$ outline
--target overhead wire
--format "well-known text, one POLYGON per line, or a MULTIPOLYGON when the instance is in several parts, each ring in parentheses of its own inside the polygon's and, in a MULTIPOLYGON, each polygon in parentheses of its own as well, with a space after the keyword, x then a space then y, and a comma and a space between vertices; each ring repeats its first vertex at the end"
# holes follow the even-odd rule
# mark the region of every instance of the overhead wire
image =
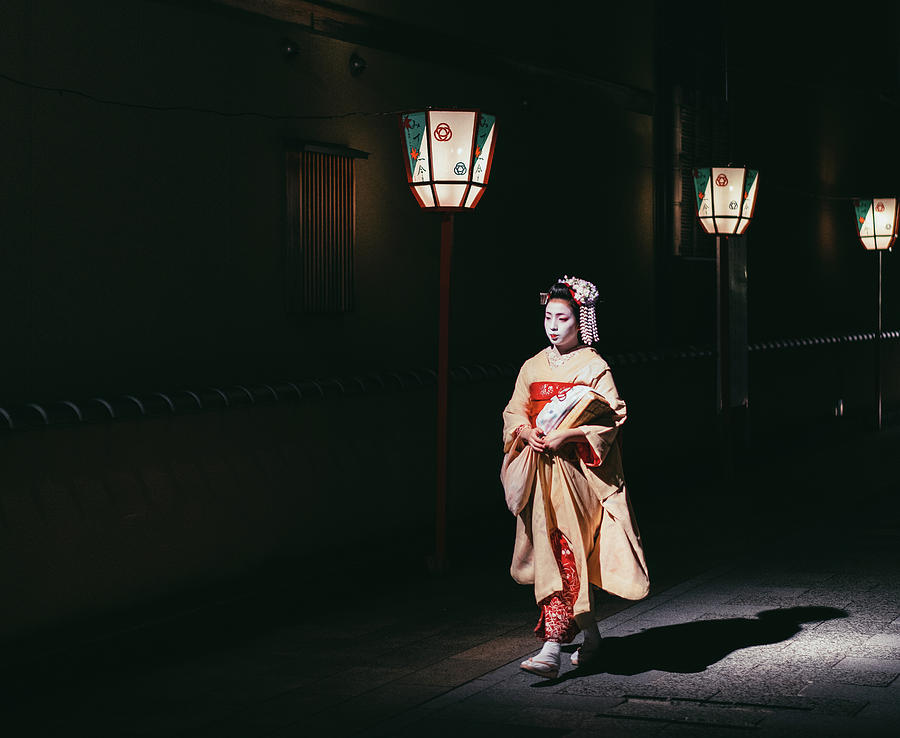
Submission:
POLYGON ((395 116, 407 111, 403 110, 383 111, 353 111, 335 114, 275 114, 249 110, 226 111, 213 108, 184 105, 157 105, 133 102, 102 97, 78 89, 37 84, 0 72, 0 78, 12 84, 25 88, 38 91, 81 98, 99 104, 124 108, 162 112, 184 112, 214 115, 227 118, 252 117, 278 121, 291 120, 332 120, 357 117, 395 116))

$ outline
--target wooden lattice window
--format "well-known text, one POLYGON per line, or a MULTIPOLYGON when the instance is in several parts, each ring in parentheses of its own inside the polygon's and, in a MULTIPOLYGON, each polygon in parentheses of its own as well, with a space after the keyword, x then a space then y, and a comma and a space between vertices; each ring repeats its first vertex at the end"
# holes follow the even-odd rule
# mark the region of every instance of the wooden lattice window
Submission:
POLYGON ((719 100, 705 98, 697 91, 684 91, 679 86, 675 89, 673 184, 673 237, 675 254, 688 257, 715 258, 715 239, 707 236, 702 230, 697 219, 694 202, 693 168, 697 166, 723 165, 728 163, 730 154, 728 118, 724 107, 719 100))
POLYGON ((289 313, 338 313, 350 311, 353 305, 353 257, 355 241, 355 190, 354 167, 357 158, 367 158, 367 153, 337 146, 305 143, 291 143, 286 150, 287 182, 286 302, 289 313))

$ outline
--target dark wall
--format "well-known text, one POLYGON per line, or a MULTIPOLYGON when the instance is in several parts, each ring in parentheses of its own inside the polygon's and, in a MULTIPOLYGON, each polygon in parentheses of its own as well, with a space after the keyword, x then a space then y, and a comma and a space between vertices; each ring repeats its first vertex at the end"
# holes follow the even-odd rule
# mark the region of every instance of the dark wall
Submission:
MULTIPOLYGON (((317 120, 272 119, 264 116, 324 116, 355 112, 380 113, 430 105, 478 106, 499 115, 499 138, 492 187, 478 211, 459 218, 454 312, 458 359, 489 350, 496 357, 515 351, 524 333, 487 335, 461 328, 485 311, 463 297, 486 292, 500 305, 533 308, 535 293, 561 272, 580 271, 597 279, 614 299, 627 301, 629 320, 617 330, 650 338, 652 284, 645 277, 653 226, 630 215, 652 198, 651 116, 619 110, 590 85, 457 67, 351 45, 212 4, 143 2, 4 3, 1 27, 2 67, 9 76, 35 85, 73 90, 121 105, 0 81, 3 113, 2 312, 16 317, 6 329, 0 403, 205 382, 319 375, 365 368, 433 364, 435 349, 438 221, 419 210, 404 185, 396 114, 317 120), (327 141, 371 152, 370 160, 357 162, 356 310, 343 316, 288 317, 283 309, 284 141, 293 138, 327 141), (364 53, 368 66, 362 77, 351 77, 347 61, 354 49, 364 53), (288 62, 281 53, 283 37, 298 39, 299 53, 288 62), (582 177, 596 172, 598 185, 582 186, 582 177), (195 108, 163 111, 139 106, 195 108)), ((648 59, 651 48, 635 29, 630 39, 648 59)))
POLYGON ((357 569, 344 575, 369 580, 371 562, 384 563, 383 551, 405 550, 414 567, 424 568, 422 522, 432 520, 432 496, 425 490, 433 476, 433 428, 420 428, 416 437, 424 448, 395 462, 409 428, 415 427, 432 403, 429 391, 410 389, 398 400, 394 391, 355 396, 308 397, 301 403, 289 391, 285 402, 255 404, 234 395, 233 405, 173 416, 169 413, 72 426, 58 426, 4 435, 0 441, 3 482, 0 499, 0 583, 6 595, 0 622, 0 639, 24 635, 68 621, 124 612, 149 601, 259 574, 263 563, 285 559, 295 561, 282 585, 302 594, 321 582, 335 561, 352 556, 357 569), (391 418, 376 434, 345 431, 338 442, 321 430, 345 427, 361 416, 391 418), (403 549, 397 537, 408 530, 403 549))
MULTIPOLYGON (((776 15, 729 10, 699 16, 682 3, 660 4, 662 29, 658 41, 658 57, 664 65, 659 96, 661 100, 672 83, 699 90, 707 99, 723 105, 726 97, 730 129, 730 159, 760 169, 760 184, 756 213, 749 231, 750 342, 796 336, 827 335, 874 330, 876 259, 857 241, 851 198, 897 195, 898 150, 891 142, 900 120, 900 92, 897 42, 892 33, 879 34, 877 43, 834 14, 809 12, 808 6, 781 7, 776 15)), ((686 324, 714 303, 714 264, 707 265, 706 290, 690 290, 700 268, 672 263, 673 308, 682 319, 671 327, 680 340, 687 340, 686 324)), ((884 280, 885 329, 897 328, 895 253, 885 255, 884 280)), ((879 27, 890 28, 897 22, 897 8, 887 5, 879 11, 879 27)), ((711 341, 710 324, 703 326, 711 341)))

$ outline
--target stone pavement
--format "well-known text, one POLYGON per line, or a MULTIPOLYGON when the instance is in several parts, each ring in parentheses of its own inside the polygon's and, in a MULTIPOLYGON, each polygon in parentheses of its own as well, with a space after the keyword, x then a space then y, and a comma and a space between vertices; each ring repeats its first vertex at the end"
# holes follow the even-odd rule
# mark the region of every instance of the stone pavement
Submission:
POLYGON ((591 672, 566 666, 556 680, 544 680, 519 670, 517 658, 364 734, 378 736, 524 735, 619 736, 739 735, 748 731, 761 736, 875 736, 900 734, 900 576, 896 561, 900 537, 894 520, 890 528, 876 528, 861 539, 841 538, 837 532, 823 531, 820 541, 789 540, 780 547, 760 550, 679 584, 602 620, 599 627, 606 642, 606 658, 591 672))
POLYGON ((730 494, 733 512, 747 496, 746 517, 730 517, 734 525, 682 527, 687 511, 683 492, 644 527, 653 584, 650 597, 634 604, 611 597, 598 602, 598 617, 606 645, 604 658, 593 672, 565 666, 558 680, 544 680, 520 671, 517 664, 539 646, 532 632, 537 612, 529 588, 515 585, 506 573, 513 529, 497 531, 495 521, 465 536, 469 554, 442 576, 424 576, 411 560, 409 570, 381 568, 375 550, 360 550, 350 577, 344 561, 309 583, 289 569, 236 597, 212 597, 176 614, 163 607, 156 621, 129 629, 119 621, 119 631, 14 659, 5 652, 0 693, 4 736, 168 736, 234 738, 311 736, 679 736, 876 736, 896 734, 900 719, 900 595, 898 497, 892 475, 896 432, 879 451, 883 464, 860 464, 861 454, 830 454, 827 466, 803 463, 778 486, 755 490, 753 483, 713 489, 712 496, 730 494), (846 493, 818 496, 821 484, 847 489, 846 493))

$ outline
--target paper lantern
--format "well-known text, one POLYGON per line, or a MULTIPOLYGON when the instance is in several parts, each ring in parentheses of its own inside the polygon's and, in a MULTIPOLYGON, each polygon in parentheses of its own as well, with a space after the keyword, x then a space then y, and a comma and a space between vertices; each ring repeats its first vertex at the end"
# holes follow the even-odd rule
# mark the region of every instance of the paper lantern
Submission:
POLYGON ((875 198, 871 199, 857 199, 853 201, 853 206, 859 238, 865 249, 881 251, 890 249, 896 238, 898 230, 898 211, 896 198, 875 198))
POLYGON ((474 208, 484 193, 488 182, 495 143, 495 117, 476 110, 428 110, 420 112, 411 112, 401 115, 401 127, 403 134, 407 180, 412 193, 421 207, 441 211, 459 211, 474 208))
POLYGON ((696 168, 693 173, 697 214, 705 233, 721 235, 739 235, 744 233, 748 227, 753 216, 758 188, 758 170, 731 166, 696 168))

